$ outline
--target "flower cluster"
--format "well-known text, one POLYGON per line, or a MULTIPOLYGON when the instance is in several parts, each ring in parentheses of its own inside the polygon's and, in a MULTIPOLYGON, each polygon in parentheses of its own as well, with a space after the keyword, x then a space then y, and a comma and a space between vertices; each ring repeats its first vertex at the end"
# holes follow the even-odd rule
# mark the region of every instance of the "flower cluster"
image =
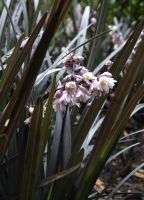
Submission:
POLYGON ((97 76, 94 76, 92 72, 88 71, 84 66, 81 66, 81 64, 84 59, 82 56, 75 56, 71 54, 69 55, 63 59, 63 63, 66 69, 67 74, 63 80, 62 81, 61 87, 59 87, 55 93, 54 98, 53 107, 55 111, 65 111, 67 105, 72 106, 76 105, 76 106, 80 107, 80 103, 82 102, 86 103, 92 96, 100 97, 103 93, 109 93, 109 90, 112 89, 117 81, 112 78, 112 74, 108 72, 104 72, 104 73, 97 76))
POLYGON ((119 29, 118 26, 115 25, 113 26, 110 25, 109 28, 111 30, 110 34, 112 38, 112 41, 114 45, 114 49, 118 48, 120 45, 124 43, 124 39, 122 34, 119 29))

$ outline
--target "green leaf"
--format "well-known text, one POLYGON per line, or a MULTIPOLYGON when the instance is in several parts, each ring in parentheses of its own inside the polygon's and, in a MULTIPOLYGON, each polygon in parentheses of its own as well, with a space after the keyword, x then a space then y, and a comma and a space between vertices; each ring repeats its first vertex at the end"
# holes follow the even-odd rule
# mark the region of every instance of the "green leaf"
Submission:
MULTIPOLYGON (((98 33, 102 32, 102 30, 104 26, 106 15, 107 14, 108 0, 102 0, 100 6, 99 14, 98 16, 98 20, 96 24, 96 26, 95 35, 100 34, 98 33)), ((93 65, 98 56, 100 48, 100 41, 101 43, 100 39, 99 41, 94 40, 90 54, 88 61, 88 64, 87 65, 89 69, 92 69, 93 67, 93 65)))
POLYGON ((23 173, 21 190, 20 197, 21 200, 27 200, 31 199, 30 196, 33 196, 34 198, 34 194, 33 193, 36 187, 36 179, 37 178, 33 179, 33 174, 36 177, 39 175, 34 173, 35 171, 36 165, 35 165, 37 158, 38 153, 37 151, 39 146, 40 134, 41 130, 41 126, 43 111, 43 107, 42 100, 39 98, 38 98, 35 104, 34 111, 32 115, 32 118, 28 135, 28 138, 26 150, 24 164, 24 169, 23 173))
POLYGON ((136 105, 138 101, 142 96, 144 92, 143 85, 139 88, 135 94, 126 105, 125 105, 125 101, 133 85, 138 72, 140 68, 141 62, 143 61, 144 51, 144 45, 142 41, 139 45, 137 52, 128 72, 124 76, 121 80, 119 84, 115 93, 115 96, 112 101, 102 125, 100 132, 97 137, 94 148, 91 155, 87 166, 85 170, 84 175, 81 181, 81 183, 76 195, 76 199, 82 198, 83 199, 87 199, 89 193, 92 189, 94 183, 98 177, 107 159, 118 139, 131 113, 136 105), (84 187, 85 184, 87 184, 87 188, 84 187))
POLYGON ((21 110, 23 109, 28 98, 35 81, 44 58, 46 52, 55 33, 58 27, 68 8, 71 2, 70 0, 65 1, 61 0, 59 5, 56 11, 54 12, 53 13, 53 8, 47 23, 45 30, 41 39, 30 62, 29 63, 22 77, 22 78, 13 94, 11 99, 4 113, 0 123, 0 127, 1 133, 5 133, 8 137, 8 142, 9 142, 14 130, 15 129, 21 114, 21 110), (3 126, 8 119, 9 121, 7 127, 3 126))
POLYGON ((33 31, 32 30, 32 25, 34 20, 35 12, 34 1, 28 0, 27 0, 26 4, 27 8, 28 19, 29 21, 28 22, 29 28, 29 32, 33 31))
POLYGON ((39 185, 39 187, 44 187, 48 185, 50 183, 52 183, 57 180, 64 178, 66 176, 67 176, 77 170, 80 166, 80 164, 78 164, 75 166, 70 168, 55 174, 49 177, 44 180, 41 181, 39 185))
MULTIPOLYGON (((31 172, 31 177, 28 183, 32 185, 31 186, 29 185, 29 191, 27 186, 23 186, 23 191, 21 191, 25 193, 26 188, 27 190, 29 199, 34 199, 36 189, 36 185, 38 180, 38 176, 39 174, 42 161, 45 148, 45 147, 48 141, 48 146, 49 144, 51 148, 51 129, 52 111, 53 113, 52 106, 53 98, 55 90, 55 79, 54 77, 52 84, 51 89, 48 100, 46 106, 46 110, 44 116, 45 117, 41 120, 41 124, 39 121, 40 130, 39 128, 38 131, 36 138, 32 138, 35 139, 34 149, 33 159, 30 164, 31 165, 33 166, 31 172), (49 139, 50 137, 50 141, 49 143, 49 139)), ((25 169, 27 174, 28 169, 25 169)), ((34 141, 30 141, 33 142, 34 142, 34 141)), ((27 176, 26 174, 25 177, 27 176)), ((41 114, 43 114, 42 112, 41 114)), ((50 147, 49 149, 51 149, 50 147)), ((37 114, 38 116, 38 113, 37 114)), ((31 151, 32 153, 32 150, 31 151)))
MULTIPOLYGON (((1 23, 0 30, 0 43, 2 41, 2 37, 3 35, 6 22, 7 16, 7 12, 5 8, 4 8, 0 18, 1 23)), ((9 8, 11 4, 12 0, 9 0, 5 3, 7 3, 7 7, 9 8)))
POLYGON ((76 151, 77 153, 80 149, 83 143, 85 138, 86 138, 87 134, 91 127, 99 111, 104 103, 104 101, 106 97, 102 97, 102 98, 98 100, 96 97, 90 106, 86 108, 84 112, 85 112, 78 123, 76 127, 73 131, 73 135, 72 150, 72 156, 75 157, 76 151))
POLYGON ((24 22, 24 27, 25 35, 28 36, 29 30, 29 26, 28 15, 26 6, 26 2, 23 0, 21 0, 22 9, 24 22))
MULTIPOLYGON (((66 200, 68 199, 69 192, 71 192, 71 190, 74 185, 75 180, 78 180, 79 171, 75 171, 75 172, 71 174, 68 176, 67 176, 60 180, 56 181, 55 185, 54 183, 53 192, 53 200, 61 199, 66 200), (61 190, 58 189, 61 188, 61 190)), ((70 166, 75 166, 75 165, 77 166, 80 162, 81 164, 84 153, 83 148, 79 153, 79 155, 78 155, 76 160, 75 161, 73 165, 70 166)), ((72 192, 73 194, 73 189, 72 192)))
POLYGON ((126 62, 130 55, 139 37, 142 30, 143 30, 143 26, 144 22, 142 20, 137 26, 127 41, 122 49, 119 53, 117 57, 110 70, 113 74, 115 78, 116 76, 116 79, 122 69, 122 67, 124 67, 126 62))
POLYGON ((110 126, 111 128, 113 124, 114 126, 114 122, 115 122, 119 119, 119 115, 120 113, 123 109, 125 102, 126 99, 134 83, 140 68, 142 61, 143 63, 144 47, 143 42, 141 42, 138 48, 137 52, 133 61, 128 71, 121 80, 118 86, 117 90, 115 94, 115 98, 114 98, 110 107, 108 111, 107 116, 105 119, 104 123, 105 125, 102 130, 103 134, 109 130, 110 130, 110 126), (111 123, 108 122, 110 121, 111 123))
MULTIPOLYGON (((87 27, 89 22, 90 11, 90 7, 88 6, 87 6, 84 11, 81 22, 79 31, 80 31, 87 27)), ((77 41, 77 46, 78 46, 85 42, 87 30, 85 30, 81 36, 77 41)), ((83 54, 83 50, 84 46, 81 46, 75 53, 75 54, 82 55, 83 54)))
POLYGON ((113 128, 111 133, 113 136, 113 140, 116 140, 120 135, 129 118, 131 115, 131 114, 136 106, 137 102, 143 97, 144 93, 144 84, 142 84, 136 92, 131 98, 128 103, 125 107, 121 114, 119 118, 122 120, 118 120, 115 124, 113 128))
POLYGON ((8 138, 7 139, 7 135, 3 134, 1 135, 0 136, 0 161, 2 157, 3 157, 5 150, 8 138))
POLYGON ((63 142, 62 143, 62 149, 63 153, 62 154, 63 164, 63 168, 64 170, 67 166, 69 160, 71 156, 71 129, 70 116, 70 112, 68 107, 66 114, 65 120, 63 133, 62 138, 63 142))
POLYGON ((48 167, 48 175, 52 175, 53 174, 57 171, 58 167, 59 158, 60 154, 60 145, 62 133, 62 113, 60 112, 56 112, 56 116, 55 127, 53 136, 53 140, 51 153, 48 167))
POLYGON ((7 7, 7 3, 3 0, 2 1, 7 12, 8 18, 9 16, 10 24, 11 24, 14 35, 14 37, 15 43, 17 41, 16 32, 16 31, 12 18, 9 8, 9 3, 7 7))
POLYGON ((140 143, 138 142, 136 143, 135 143, 125 148, 118 152, 113 155, 108 159, 106 164, 107 164, 118 157, 120 155, 130 149, 136 146, 140 145, 140 143))
POLYGON ((53 112, 54 111, 52 107, 53 99, 55 91, 56 80, 56 76, 54 76, 53 79, 50 92, 48 100, 46 105, 46 109, 44 117, 42 124, 42 128, 41 133, 42 131, 41 144, 41 150, 39 159, 43 155, 44 151, 45 148, 47 143, 48 143, 48 148, 47 152, 48 154, 47 156, 49 161, 50 157, 49 159, 51 152, 51 147, 52 143, 51 138, 52 137, 51 134, 51 128, 52 124, 53 112))
POLYGON ((41 19, 36 27, 34 31, 25 45, 22 49, 20 47, 23 37, 20 38, 19 41, 16 46, 11 57, 10 61, 5 70, 1 79, 0 86, 0 104, 2 101, 6 96, 9 90, 12 85, 17 74, 21 67, 21 66, 29 52, 30 52, 32 46, 36 38, 44 23, 46 19, 47 15, 46 13, 41 19))

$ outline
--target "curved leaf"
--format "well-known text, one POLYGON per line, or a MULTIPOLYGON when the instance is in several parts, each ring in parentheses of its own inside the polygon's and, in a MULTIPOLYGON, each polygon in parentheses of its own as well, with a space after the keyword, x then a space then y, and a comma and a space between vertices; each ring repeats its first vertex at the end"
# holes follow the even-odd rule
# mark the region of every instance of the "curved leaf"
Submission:
MULTIPOLYGON (((28 135, 28 138, 26 150, 24 164, 24 169, 23 173, 21 190, 20 197, 21 200, 27 200, 31 199, 30 196, 34 196, 34 190, 36 186, 36 181, 33 177, 35 169, 35 161, 36 163, 38 153, 37 150, 39 146, 40 134, 41 130, 41 126, 43 111, 43 107, 42 100, 39 98, 38 98, 35 104, 34 111, 32 115, 32 118, 28 135)), ((39 174, 35 174, 35 177, 39 176, 37 175, 39 174)))
MULTIPOLYGON (((53 13, 53 9, 52 11, 47 22, 45 30, 41 39, 34 54, 25 71, 22 78, 13 94, 11 99, 4 113, 0 123, 0 127, 1 133, 6 133, 9 137, 8 141, 9 141, 18 122, 19 118, 21 114, 21 110, 23 109, 26 102, 30 94, 32 88, 37 76, 44 58, 46 52, 55 33, 62 19, 62 18, 65 14, 71 2, 70 0, 65 0, 67 1, 60 0, 60 2, 59 6, 56 11, 56 12, 53 13), (8 123, 7 127, 4 127, 5 122, 9 119, 9 123, 8 123)), ((55 3, 56 5, 56 0, 55 3)))
POLYGON ((80 164, 75 165, 77 166, 72 167, 61 172, 55 174, 51 176, 44 180, 43 179, 39 185, 39 187, 44 187, 48 185, 48 184, 60 179, 72 173, 77 170, 80 166, 80 164))

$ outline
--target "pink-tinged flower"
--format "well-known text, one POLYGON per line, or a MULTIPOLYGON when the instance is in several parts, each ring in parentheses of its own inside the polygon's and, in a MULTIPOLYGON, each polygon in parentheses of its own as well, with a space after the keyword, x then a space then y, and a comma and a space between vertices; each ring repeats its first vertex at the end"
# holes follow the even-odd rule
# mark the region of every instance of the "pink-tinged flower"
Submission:
POLYGON ((79 85, 77 90, 76 97, 77 97, 79 101, 83 102, 87 102, 88 100, 89 98, 90 100, 91 94, 84 86, 80 85, 79 85))
POLYGON ((114 49, 118 48, 120 45, 124 43, 124 39, 121 32, 119 30, 118 26, 114 25, 116 26, 109 26, 110 31, 111 30, 110 34, 112 38, 112 41, 114 45, 114 49))
POLYGON ((76 95, 77 89, 76 82, 72 81, 68 82, 65 84, 65 91, 63 92, 63 96, 65 99, 66 103, 72 105, 76 105, 77 103, 76 95))
POLYGON ((73 81, 69 81, 71 82, 67 82, 65 85, 65 90, 61 90, 57 91, 55 95, 54 94, 54 98, 53 107, 55 111, 64 111, 66 110, 66 106, 68 105, 73 106, 73 105, 77 105, 76 93, 77 89, 76 83, 73 81))
POLYGON ((75 75, 75 79, 77 83, 78 82, 83 81, 83 77, 79 75, 75 75))
POLYGON ((105 77, 110 77, 111 79, 112 75, 110 72, 105 72, 101 74, 97 77, 107 76, 105 77))
POLYGON ((63 90, 64 89, 58 89, 55 93, 54 98, 60 98, 62 96, 63 90))
POLYGON ((66 109, 67 104, 70 103, 70 99, 71 100, 69 96, 67 96, 67 92, 65 91, 63 91, 61 97, 57 98, 56 97, 53 103, 53 107, 55 111, 65 111, 66 109))
POLYGON ((101 96, 101 91, 102 93, 100 84, 97 79, 96 77, 92 82, 90 86, 90 91, 92 92, 97 96, 101 96))
POLYGON ((88 69, 87 69, 83 66, 81 66, 75 69, 75 74, 82 76, 84 73, 89 72, 88 69))
POLYGON ((69 65, 71 66, 66 66, 66 72, 71 75, 71 73, 72 75, 74 71, 73 66, 74 65, 69 65))
POLYGON ((72 64, 77 64, 77 65, 81 64, 81 62, 85 59, 81 56, 73 56, 73 54, 70 54, 66 56, 62 61, 66 67, 71 67, 74 65, 72 64))
POLYGON ((110 67, 114 64, 113 63, 111 60, 107 60, 109 61, 106 61, 105 65, 109 67, 110 67))
POLYGON ((53 107, 55 111, 65 111, 66 107, 66 102, 64 98, 63 97, 63 91, 64 90, 61 89, 57 90, 54 96, 53 107))
POLYGON ((68 75, 63 79, 63 83, 70 82, 73 80, 76 80, 74 81, 79 82, 83 80, 83 77, 79 75, 75 75, 77 74, 73 75, 68 75))
POLYGON ((56 111, 65 111, 66 109, 66 103, 60 99, 55 99, 53 103, 53 109, 56 111))
POLYGON ((66 56, 62 61, 66 67, 73 67, 73 62, 74 64, 73 58, 73 54, 70 54, 66 56))
POLYGON ((83 74, 83 76, 84 80, 89 81, 96 79, 95 78, 95 77, 92 72, 87 72, 83 74))
POLYGON ((73 54, 70 54, 66 56, 62 61, 66 68, 68 74, 71 74, 75 71, 76 65, 80 65, 81 63, 84 59, 82 56, 73 56, 73 54))
POLYGON ((71 81, 72 75, 70 74, 66 76, 65 77, 62 81, 65 82, 63 83, 71 81))
POLYGON ((65 84, 65 88, 68 92, 72 94, 76 92, 77 89, 76 82, 72 81, 70 81, 65 84))
POLYGON ((65 91, 64 89, 63 94, 60 100, 65 102, 66 106, 67 104, 74 105, 75 103, 75 93, 69 92, 66 90, 65 91))
POLYGON ((99 76, 99 82, 101 90, 106 93, 109 93, 109 90, 112 89, 117 81, 110 77, 106 76, 99 76))
POLYGON ((79 64, 77 65, 81 64, 81 63, 84 59, 84 57, 82 56, 74 56, 73 59, 75 64, 79 64))
POLYGON ((97 77, 93 75, 94 74, 84 67, 80 65, 83 60, 83 57, 79 56, 73 56, 73 54, 71 54, 69 55, 63 59, 63 62, 66 68, 67 73, 68 73, 62 81, 62 88, 57 90, 54 96, 54 98, 53 107, 55 111, 65 111, 67 106, 72 106, 76 105, 76 106, 80 107, 80 103, 83 102, 85 103, 94 95, 98 97, 101 96, 102 92, 107 93, 108 93, 110 89, 112 89, 117 81, 112 78, 112 74, 109 72, 105 72, 97 76, 97 77))

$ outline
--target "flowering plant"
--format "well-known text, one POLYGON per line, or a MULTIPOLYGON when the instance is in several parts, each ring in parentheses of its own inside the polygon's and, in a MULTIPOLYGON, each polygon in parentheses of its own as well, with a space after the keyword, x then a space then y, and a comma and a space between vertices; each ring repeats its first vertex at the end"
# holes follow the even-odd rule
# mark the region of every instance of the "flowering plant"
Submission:
POLYGON ((143 103, 139 104, 144 94, 144 85, 143 81, 144 73, 143 67, 144 55, 144 41, 143 33, 144 23, 140 22, 136 27, 128 39, 119 31, 118 26, 111 26, 109 31, 102 32, 104 25, 108 1, 98 1, 96 12, 90 14, 91 10, 88 5, 82 14, 82 6, 74 0, 74 12, 78 12, 72 16, 70 12, 67 19, 63 22, 67 24, 63 28, 65 35, 61 31, 56 34, 59 26, 63 20, 68 9, 73 2, 72 0, 36 1, 19 1, 3 0, 4 7, 0 17, 1 22, 0 27, 0 200, 5 200, 9 199, 16 200, 84 200, 102 197, 105 195, 109 198, 114 194, 131 175, 144 166, 143 163, 126 176, 111 193, 107 187, 100 191, 95 187, 95 183, 99 178, 102 170, 113 160, 127 150, 139 145, 139 143, 133 144, 121 150, 111 155, 113 150, 118 151, 115 147, 118 144, 124 143, 129 134, 120 138, 124 130, 129 119, 144 107, 143 103), (53 6, 47 20, 47 12, 39 19, 45 8, 49 7, 53 2, 53 6), (58 68, 58 62, 62 62, 63 68, 58 68), (84 57, 87 58, 87 68, 84 64, 84 57), (69 43, 62 53, 61 51, 66 43, 69 43), (86 33, 94 36, 87 39, 86 33), (109 40, 109 33, 112 37, 112 44, 109 40), (23 38, 24 34, 30 37, 23 38), (52 43, 51 42, 53 38, 57 38, 52 43), (64 56, 67 51, 70 53, 64 56), (98 20, 94 17, 98 15, 98 20), (104 40, 100 40, 103 36, 104 40), (7 18, 11 19, 6 21, 7 18), (73 46, 77 43, 76 47, 73 46))
POLYGON ((86 103, 87 102, 95 96, 98 98, 99 97, 104 93, 108 94, 110 89, 113 89, 114 86, 117 81, 112 78, 112 74, 109 72, 105 72, 97 76, 94 76, 92 72, 88 71, 84 66, 81 66, 81 62, 85 59, 81 56, 74 56, 70 54, 63 59, 63 63, 66 69, 67 74, 62 81, 62 84, 60 84, 60 88, 57 88, 57 90, 54 96, 54 98, 53 107, 55 111, 64 111, 66 110, 66 106, 72 106, 76 105, 76 106, 80 107, 80 103, 82 102, 86 103))

